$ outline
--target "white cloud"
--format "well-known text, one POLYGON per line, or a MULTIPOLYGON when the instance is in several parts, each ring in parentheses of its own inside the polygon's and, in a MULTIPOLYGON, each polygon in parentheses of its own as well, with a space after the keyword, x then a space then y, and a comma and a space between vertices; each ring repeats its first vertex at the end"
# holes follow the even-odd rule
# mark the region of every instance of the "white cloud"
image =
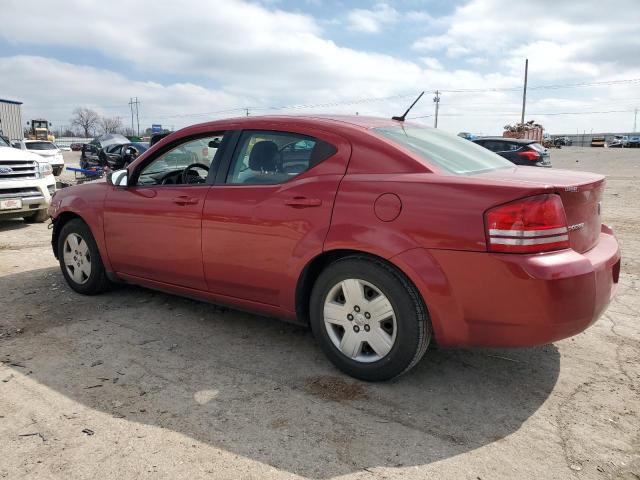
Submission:
POLYGON ((353 31, 367 33, 379 33, 382 29, 384 25, 396 22, 401 17, 397 10, 385 3, 378 3, 372 10, 362 9, 355 9, 348 11, 347 16, 348 28, 353 31))
MULTIPOLYGON (((139 96, 144 121, 181 126, 217 116, 190 114, 235 108, 301 104, 322 104, 369 97, 384 97, 404 93, 410 96, 423 89, 507 88, 520 87, 524 56, 531 58, 530 84, 640 77, 637 9, 629 8, 625 19, 593 18, 594 4, 567 10, 562 2, 554 6, 515 6, 506 0, 471 0, 449 17, 436 19, 413 12, 400 12, 384 2, 365 12, 373 13, 374 22, 363 28, 381 32, 393 22, 428 21, 437 33, 416 41, 413 48, 430 53, 414 61, 342 46, 327 37, 320 22, 308 15, 283 11, 281 2, 270 2, 267 6, 239 0, 213 1, 185 0, 158 8, 153 0, 98 2, 59 0, 56 11, 73 11, 75 18, 90 18, 91 22, 74 22, 70 28, 55 28, 50 11, 19 0, 6 0, 2 10, 20 21, 4 23, 0 36, 13 44, 83 49, 89 54, 98 51, 120 68, 123 63, 130 66, 122 73, 38 57, 15 56, 0 58, 0 92, 25 101, 25 115, 44 115, 63 123, 76 105, 92 105, 108 114, 128 115, 128 97, 139 96), (137 20, 133 26, 123 24, 122 12, 137 20), (530 28, 522 28, 522 18, 526 18, 530 28)), ((446 129, 499 133, 501 125, 518 119, 519 91, 503 93, 443 94, 439 125, 446 129)), ((549 117, 543 119, 549 128, 570 131, 599 123, 609 128, 626 125, 628 114, 601 117, 549 117)), ((578 106, 605 103, 615 97, 640 98, 636 85, 567 92, 578 106)), ((388 116, 403 111, 412 98, 327 107, 323 110, 388 116)), ((530 92, 530 112, 547 112, 570 106, 553 100, 543 91, 530 92)), ((433 103, 425 96, 412 114, 425 115, 433 113, 433 103)))
POLYGON ((443 52, 450 57, 490 58, 494 69, 507 70, 512 74, 519 74, 522 69, 522 64, 527 56, 540 79, 574 78, 582 79, 615 74, 623 67, 640 67, 640 10, 636 0, 618 0, 607 4, 607 11, 625 12, 621 15, 599 15, 593 12, 601 12, 604 4, 599 0, 584 0, 579 3, 548 0, 515 3, 510 0, 470 0, 449 16, 443 33, 428 35, 418 39, 412 45, 415 50, 429 52, 443 52))
POLYGON ((440 61, 436 58, 432 57, 421 57, 420 59, 421 61, 427 68, 435 70, 441 70, 444 68, 440 61))

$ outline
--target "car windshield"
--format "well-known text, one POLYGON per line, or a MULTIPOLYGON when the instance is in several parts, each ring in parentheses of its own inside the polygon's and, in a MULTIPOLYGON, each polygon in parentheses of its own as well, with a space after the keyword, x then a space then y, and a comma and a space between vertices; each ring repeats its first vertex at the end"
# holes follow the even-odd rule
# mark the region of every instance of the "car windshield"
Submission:
POLYGON ((1 136, 0 138, 0 146, 5 147, 9 147, 9 146, 1 136))
POLYGON ((432 164, 450 173, 462 175, 477 173, 489 170, 514 167, 511 162, 479 145, 457 136, 437 129, 419 126, 414 124, 380 128, 375 128, 374 132, 402 147, 406 148, 414 153, 427 164, 432 164))
POLYGON ((56 150, 57 148, 53 143, 49 142, 30 142, 26 144, 28 150, 56 150))

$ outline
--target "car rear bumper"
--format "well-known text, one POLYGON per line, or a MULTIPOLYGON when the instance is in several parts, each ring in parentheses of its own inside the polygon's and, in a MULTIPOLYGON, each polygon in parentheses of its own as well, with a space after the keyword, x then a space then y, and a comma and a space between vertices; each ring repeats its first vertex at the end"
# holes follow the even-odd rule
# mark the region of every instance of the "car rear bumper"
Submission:
POLYGON ((532 346, 549 343, 580 333, 596 321, 606 308, 616 291, 620 267, 620 254, 617 241, 609 228, 603 225, 598 245, 583 254, 572 250, 532 255, 414 249, 395 257, 399 265, 410 265, 410 275, 423 295, 431 316, 437 342, 444 346, 488 346, 505 347, 532 346), (418 259, 420 252, 427 259, 418 259))

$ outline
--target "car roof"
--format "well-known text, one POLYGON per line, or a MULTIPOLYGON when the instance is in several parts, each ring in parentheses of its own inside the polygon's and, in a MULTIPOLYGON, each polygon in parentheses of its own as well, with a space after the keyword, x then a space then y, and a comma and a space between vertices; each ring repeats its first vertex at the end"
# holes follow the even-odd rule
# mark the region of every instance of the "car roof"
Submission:
POLYGON ((523 144, 527 144, 536 143, 539 141, 535 139, 522 139, 505 137, 497 136, 487 136, 485 137, 481 137, 475 140, 498 140, 512 143, 523 144))
MULTIPOLYGON (((266 116, 258 116, 238 117, 202 123, 188 128, 210 126, 214 128, 219 125, 226 125, 241 128, 246 125, 250 128, 263 124, 276 123, 281 124, 294 123, 317 127, 326 126, 341 127, 348 126, 361 129, 368 129, 395 126, 399 125, 400 122, 389 119, 377 117, 354 115, 270 115, 266 116)), ((411 122, 405 122, 406 125, 411 125, 411 122)))
POLYGON ((42 142, 49 143, 55 143, 47 140, 39 140, 29 139, 25 139, 24 142, 27 143, 37 143, 35 142, 42 143, 42 142))

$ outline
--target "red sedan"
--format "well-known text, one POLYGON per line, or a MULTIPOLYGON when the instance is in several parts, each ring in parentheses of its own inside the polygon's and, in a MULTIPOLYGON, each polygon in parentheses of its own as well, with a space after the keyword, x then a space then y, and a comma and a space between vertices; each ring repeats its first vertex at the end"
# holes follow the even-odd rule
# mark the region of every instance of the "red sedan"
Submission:
POLYGON ((443 346, 531 346, 551 342, 577 334, 593 323, 606 308, 617 287, 621 256, 612 230, 600 222, 604 177, 595 174, 517 166, 476 144, 447 133, 407 122, 361 117, 249 117, 206 123, 186 128, 161 140, 125 169, 112 172, 107 179, 57 191, 49 209, 54 223, 52 245, 68 284, 77 292, 91 295, 105 290, 113 282, 127 282, 310 325, 322 349, 338 368, 357 378, 373 381, 393 378, 417 364, 432 340, 443 346))

